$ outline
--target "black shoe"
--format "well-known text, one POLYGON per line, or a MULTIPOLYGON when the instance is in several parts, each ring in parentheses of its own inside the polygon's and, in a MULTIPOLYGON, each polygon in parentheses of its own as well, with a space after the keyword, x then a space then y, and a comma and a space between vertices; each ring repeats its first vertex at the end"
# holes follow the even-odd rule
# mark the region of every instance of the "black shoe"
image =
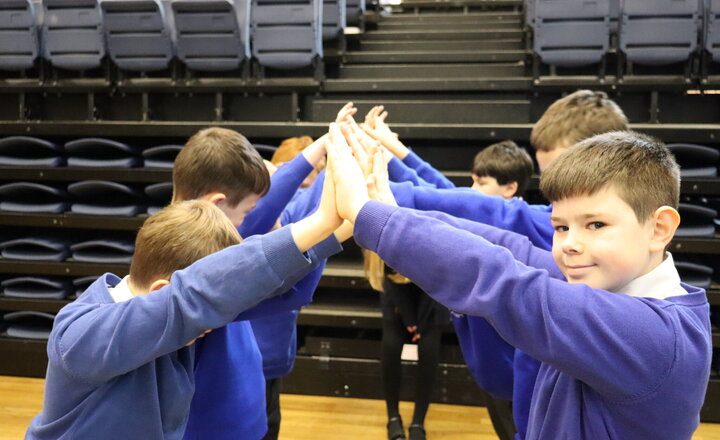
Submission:
POLYGON ((426 440, 426 432, 423 426, 419 424, 411 424, 408 429, 409 436, 409 440, 426 440))
POLYGON ((387 424, 387 430, 388 440, 406 440, 402 420, 400 416, 397 416, 390 418, 387 424))

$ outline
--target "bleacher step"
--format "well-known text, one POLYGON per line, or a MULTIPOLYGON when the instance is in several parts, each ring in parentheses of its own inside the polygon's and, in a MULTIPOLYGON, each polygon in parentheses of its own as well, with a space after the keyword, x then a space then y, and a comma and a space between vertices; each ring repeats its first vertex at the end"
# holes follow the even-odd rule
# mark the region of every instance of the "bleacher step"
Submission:
POLYGON ((494 62, 511 62, 524 60, 526 55, 524 51, 518 50, 497 51, 467 50, 447 50, 443 51, 437 50, 435 51, 416 52, 402 51, 370 51, 348 52, 345 58, 347 63, 355 63, 359 64, 374 63, 469 63, 494 62))
MULTIPOLYGON (((382 101, 391 116, 394 123, 416 123, 420 124, 441 121, 448 123, 530 123, 530 101, 519 99, 474 100, 448 99, 387 99, 382 101)), ((348 100, 336 99, 317 99, 311 103, 312 121, 324 121, 333 120, 338 110, 348 100)), ((352 99, 360 114, 365 114, 372 106, 377 104, 377 100, 352 99)))
POLYGON ((360 65, 343 65, 340 69, 340 78, 344 79, 367 78, 383 78, 394 79, 417 78, 445 78, 490 77, 518 77, 524 75, 525 67, 522 63, 488 63, 486 64, 382 64, 360 65))
MULTIPOLYGON (((445 50, 449 49, 447 41, 435 41, 419 40, 417 41, 362 41, 360 44, 360 51, 422 51, 445 50)), ((452 49, 455 50, 516 50, 524 50, 523 42, 519 40, 460 40, 452 42, 452 49)))
POLYGON ((377 29, 381 31, 404 30, 402 31, 415 30, 474 30, 479 28, 486 29, 522 29, 523 25, 521 19, 510 21, 491 21, 465 22, 451 23, 453 22, 443 23, 439 22, 425 23, 421 22, 417 23, 396 23, 380 22, 377 29))
POLYGON ((518 29, 514 30, 505 29, 493 30, 478 29, 474 30, 438 30, 414 29, 400 31, 396 30, 386 31, 371 31, 362 36, 362 40, 385 40, 389 41, 412 40, 465 40, 512 39, 521 40, 523 37, 523 31, 518 29))
POLYGON ((522 20, 523 14, 519 12, 491 12, 489 13, 476 13, 468 14, 448 13, 406 14, 394 14, 387 16, 383 16, 378 19, 378 23, 457 23, 474 22, 516 20, 522 20))

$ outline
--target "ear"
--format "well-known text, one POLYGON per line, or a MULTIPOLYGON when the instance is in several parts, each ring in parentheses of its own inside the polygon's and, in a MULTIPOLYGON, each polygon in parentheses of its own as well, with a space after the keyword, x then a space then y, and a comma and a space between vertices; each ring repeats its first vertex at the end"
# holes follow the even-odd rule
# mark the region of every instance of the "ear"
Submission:
POLYGON ((518 187, 518 182, 514 181, 511 181, 506 184, 502 185, 502 192, 501 196, 506 199, 510 199, 517 193, 518 187))
POLYGON ((160 279, 153 282, 150 287, 148 293, 150 293, 159 289, 171 283, 167 280, 163 279, 160 279))
POLYGON ((225 202, 227 198, 225 194, 223 193, 217 192, 214 192, 203 195, 199 199, 211 202, 217 206, 220 206, 221 203, 225 202))
POLYGON ((656 210, 650 220, 652 222, 651 251, 656 252, 662 252, 672 239, 680 223, 680 216, 677 210, 668 206, 662 206, 656 210))

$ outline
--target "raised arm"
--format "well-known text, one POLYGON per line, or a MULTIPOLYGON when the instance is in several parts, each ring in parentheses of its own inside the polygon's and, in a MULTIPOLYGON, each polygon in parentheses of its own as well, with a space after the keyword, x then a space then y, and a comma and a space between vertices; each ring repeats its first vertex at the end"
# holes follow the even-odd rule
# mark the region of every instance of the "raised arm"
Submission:
POLYGON ((506 341, 531 356, 585 382, 602 393, 619 398, 646 393, 660 382, 666 373, 672 368, 677 340, 677 323, 658 311, 668 303, 630 297, 593 289, 584 284, 571 284, 551 278, 545 270, 531 268, 515 260, 510 252, 479 237, 407 209, 389 207, 377 202, 367 202, 357 217, 355 225, 356 239, 361 246, 377 252, 389 265, 409 277, 433 298, 455 311, 486 318, 506 341), (424 256, 408 260, 407 255, 424 256))

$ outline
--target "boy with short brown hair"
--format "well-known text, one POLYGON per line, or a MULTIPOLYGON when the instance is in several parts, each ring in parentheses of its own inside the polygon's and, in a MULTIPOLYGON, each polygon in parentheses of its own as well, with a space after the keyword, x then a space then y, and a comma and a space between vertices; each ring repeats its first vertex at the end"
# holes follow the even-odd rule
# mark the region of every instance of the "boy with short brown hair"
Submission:
POLYGON ((506 199, 522 196, 527 188, 534 169, 532 160, 526 151, 510 139, 491 145, 478 152, 474 159, 472 169, 473 189, 488 195, 498 195, 506 199))

